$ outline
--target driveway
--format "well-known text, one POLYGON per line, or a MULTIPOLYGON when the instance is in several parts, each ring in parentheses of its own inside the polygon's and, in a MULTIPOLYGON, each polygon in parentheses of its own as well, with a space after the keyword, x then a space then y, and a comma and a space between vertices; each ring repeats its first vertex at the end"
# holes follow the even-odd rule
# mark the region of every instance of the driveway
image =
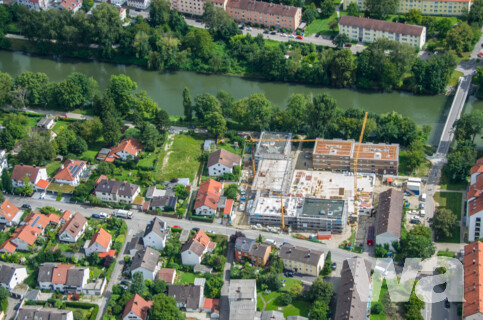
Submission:
POLYGON ((220 319, 229 319, 229 305, 228 296, 229 292, 230 274, 231 268, 234 258, 234 243, 228 243, 227 254, 227 260, 225 264, 224 271, 224 284, 222 288, 220 300, 220 319))

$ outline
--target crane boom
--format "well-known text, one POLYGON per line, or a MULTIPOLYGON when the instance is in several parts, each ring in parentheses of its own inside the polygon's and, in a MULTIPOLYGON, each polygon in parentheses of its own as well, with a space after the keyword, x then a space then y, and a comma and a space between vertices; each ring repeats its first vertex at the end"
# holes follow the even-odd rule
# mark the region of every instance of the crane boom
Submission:
MULTIPOLYGON (((356 153, 356 155, 354 163, 354 190, 355 196, 354 203, 356 203, 358 194, 357 187, 357 170, 359 155, 361 145, 363 138, 364 133, 367 119, 368 115, 368 112, 365 112, 364 120, 363 121, 362 128, 356 153)), ((357 208, 355 208, 355 212, 357 212, 357 208)))

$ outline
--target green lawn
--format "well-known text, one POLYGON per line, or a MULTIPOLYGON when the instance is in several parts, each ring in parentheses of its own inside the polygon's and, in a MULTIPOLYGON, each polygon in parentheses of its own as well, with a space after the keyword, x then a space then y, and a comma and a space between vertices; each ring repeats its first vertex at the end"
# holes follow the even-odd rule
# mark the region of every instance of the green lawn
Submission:
MULTIPOLYGON (((281 277, 282 280, 285 280, 285 286, 279 291, 267 293, 261 291, 257 293, 262 295, 264 299, 267 304, 265 307, 265 311, 275 310, 283 312, 284 317, 299 315, 307 317, 310 307, 310 303, 302 298, 298 298, 294 299, 292 303, 286 306, 282 306, 278 304, 277 298, 285 292, 289 292, 290 288, 296 284, 301 284, 301 281, 289 278, 281 277)), ((257 301, 257 309, 261 311, 263 308, 263 301, 258 296, 257 301)))
POLYGON ((71 193, 74 191, 75 187, 70 185, 64 184, 55 183, 51 182, 47 188, 47 190, 57 192, 67 193, 71 193))
POLYGON ((232 143, 228 142, 229 143, 222 143, 218 144, 218 148, 220 149, 224 149, 228 151, 238 155, 241 156, 242 150, 242 148, 238 147, 236 151, 235 150, 234 146, 232 143))
POLYGON ((331 31, 329 28, 329 22, 333 19, 337 19, 337 15, 335 12, 331 17, 324 19, 318 19, 314 20, 311 24, 306 27, 304 34, 306 36, 319 33, 319 34, 333 36, 337 35, 337 31, 335 32, 331 31))
POLYGON ((408 167, 408 163, 407 165, 408 158, 407 151, 403 150, 400 150, 399 155, 399 174, 402 175, 424 177, 422 176, 427 176, 431 167, 431 163, 429 160, 425 159, 424 160, 420 167, 413 171, 409 170, 408 167))
POLYGON ((98 153, 100 149, 104 146, 104 142, 102 136, 98 141, 91 145, 89 145, 88 150, 81 154, 79 158, 90 162, 94 160, 98 153))
POLYGON ((456 87, 458 85, 459 77, 460 77, 464 75, 462 72, 455 70, 454 70, 452 74, 451 78, 448 84, 450 86, 456 87))
MULTIPOLYGON (((387 286, 384 279, 382 286, 381 287, 381 288, 379 297, 378 302, 382 302, 382 299, 385 293, 388 291, 387 286)), ((388 317, 383 313, 379 314, 371 314, 370 316, 370 320, 384 320, 388 317)), ((372 303, 371 304, 372 306, 372 303)))
POLYGON ((438 203, 440 208, 444 208, 449 209, 456 215, 458 220, 461 220, 461 216, 462 212, 461 213, 462 199, 462 194, 458 192, 437 192, 434 196, 434 200, 438 203))
POLYGON ((61 162, 59 161, 52 161, 54 162, 50 162, 46 167, 47 172, 48 176, 52 178, 56 173, 59 169, 61 165, 61 162))
POLYGON ((451 181, 450 180, 446 173, 445 167, 443 167, 442 170, 441 182, 440 183, 441 190, 464 190, 467 188, 468 184, 467 182, 461 182, 455 183, 451 181))
POLYGON ((140 160, 139 160, 138 164, 139 166, 148 167, 152 166, 154 162, 154 160, 159 159, 161 153, 161 149, 157 148, 154 152, 152 152, 149 154, 144 158, 140 160))
POLYGON ((193 284, 196 277, 197 276, 193 273, 178 271, 179 275, 177 275, 178 280, 177 281, 176 283, 179 284, 193 284))
POLYGON ((203 140, 187 135, 183 135, 179 134, 174 136, 174 141, 168 150, 161 152, 161 157, 156 166, 155 171, 155 179, 163 181, 170 180, 174 178, 189 178, 192 182, 200 166, 199 158, 202 152, 202 148, 203 140), (167 155, 169 157, 165 166, 163 166, 164 159, 167 155))
POLYGON ((56 123, 52 129, 55 133, 59 134, 63 129, 68 127, 72 122, 73 121, 56 120, 56 123))

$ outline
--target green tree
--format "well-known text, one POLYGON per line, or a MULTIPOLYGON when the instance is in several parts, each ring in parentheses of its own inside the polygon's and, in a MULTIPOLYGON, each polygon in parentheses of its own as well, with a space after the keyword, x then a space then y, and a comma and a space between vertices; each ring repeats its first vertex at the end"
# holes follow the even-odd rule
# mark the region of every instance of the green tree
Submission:
POLYGON ((158 131, 163 134, 167 132, 171 125, 171 121, 170 120, 169 115, 166 111, 161 109, 157 109, 154 116, 153 123, 158 131))
POLYGON ((224 282, 221 276, 215 276, 210 274, 205 284, 205 293, 206 297, 211 298, 217 299, 220 298, 221 294, 221 290, 223 286, 224 282))
POLYGON ((21 163, 33 165, 44 165, 55 157, 57 153, 57 146, 55 141, 50 141, 50 132, 46 132, 41 134, 33 133, 31 135, 20 140, 19 145, 21 150, 18 155, 18 157, 21 163))
POLYGON ((424 160, 425 159, 424 146, 423 142, 419 139, 414 139, 409 146, 407 156, 407 168, 411 171, 412 171, 420 167, 424 160))
POLYGON ((353 75, 355 70, 354 59, 352 52, 348 49, 342 49, 334 53, 330 66, 331 83, 336 87, 344 87, 353 83, 353 75))
POLYGON ((302 20, 306 22, 308 26, 310 24, 319 17, 319 13, 315 5, 315 3, 311 3, 310 5, 304 7, 303 13, 302 16, 302 20))
POLYGON ((184 87, 182 95, 183 99, 184 115, 187 121, 191 121, 192 120, 193 108, 191 100, 190 92, 188 88, 186 87, 184 87))
POLYGON ((451 210, 443 208, 439 208, 432 219, 432 227, 436 235, 448 238, 452 236, 453 227, 457 226, 456 225, 457 217, 451 210))
POLYGON ((110 57, 113 52, 112 46, 118 42, 121 36, 122 30, 122 23, 120 19, 118 9, 114 6, 102 2, 100 5, 92 9, 92 30, 92 38, 87 40, 92 40, 96 43, 99 44, 102 50, 101 53, 103 57, 110 57))
MULTIPOLYGON (((350 40, 347 34, 343 33, 339 33, 333 40, 333 44, 337 46, 338 48, 342 48, 345 44, 350 42, 350 40)), ((336 19, 331 21, 336 21, 337 24, 337 20, 336 19)))
POLYGON ((410 296, 409 301, 404 304, 406 310, 405 319, 412 320, 422 320, 424 319, 421 313, 421 311, 424 307, 425 303, 418 298, 414 292, 412 292, 410 296))
POLYGON ((215 45, 213 39, 208 31, 204 29, 194 29, 187 33, 183 39, 183 43, 186 47, 190 48, 193 56, 200 59, 204 61, 208 61, 212 57, 214 53, 215 45))
POLYGON ((451 19, 447 18, 442 18, 438 20, 437 20, 435 24, 435 29, 438 33, 438 37, 442 39, 446 37, 449 30, 451 30, 453 24, 452 23, 451 19))
POLYGON ((236 22, 233 20, 223 8, 217 7, 214 6, 213 2, 205 2, 203 6, 203 14, 201 18, 205 25, 205 28, 207 28, 213 37, 214 39, 218 39, 226 41, 230 39, 233 36, 241 33, 236 22))
POLYGON ((475 23, 480 29, 483 25, 483 0, 475 0, 472 5, 469 13, 468 20, 470 24, 475 23))
POLYGON ((430 228, 422 225, 418 225, 412 229, 406 236, 401 238, 400 243, 400 250, 404 257, 409 258, 419 258, 426 259, 434 255, 435 251, 435 247, 432 240, 432 233, 430 228))
POLYGON ((184 185, 179 184, 175 186, 173 190, 174 190, 176 197, 183 200, 187 199, 188 195, 189 197, 189 192, 184 185))
POLYGON ((67 82, 73 83, 79 88, 80 92, 83 97, 83 101, 88 102, 92 102, 94 95, 98 94, 98 83, 94 78, 90 77, 88 78, 85 74, 78 72, 71 72, 66 79, 67 82))
POLYGON ((180 320, 184 320, 185 316, 183 312, 177 307, 177 302, 173 297, 167 296, 163 294, 159 294, 154 297, 153 304, 150 315, 152 319, 180 320))
POLYGON ((462 22, 448 32, 446 36, 446 43, 448 48, 456 51, 456 53, 460 55, 462 52, 466 52, 471 50, 472 44, 474 39, 474 35, 473 30, 467 23, 462 22))
POLYGON ((414 24, 421 25, 422 23, 422 14, 420 10, 416 9, 409 9, 404 15, 406 23, 410 24, 414 24))
POLYGON ((13 136, 11 134, 9 130, 2 130, 0 133, 0 148, 10 150, 14 148, 15 144, 15 140, 13 136))
POLYGON ((301 94, 292 94, 289 99, 287 105, 286 109, 289 116, 290 126, 289 131, 293 132, 299 130, 304 126, 305 122, 306 115, 307 109, 307 105, 309 101, 308 97, 301 94))
POLYGON ((336 9, 334 4, 333 0, 322 0, 320 6, 321 12, 320 14, 322 18, 327 18, 333 15, 334 14, 336 9))
POLYGON ((258 61, 257 65, 261 74, 263 74, 270 80, 283 80, 285 75, 286 67, 286 60, 283 50, 278 46, 273 47, 264 47, 258 57, 258 61))
POLYGON ((169 21, 170 15, 170 11, 171 11, 169 2, 165 0, 152 0, 149 9, 149 21, 151 26, 154 27, 165 24, 169 21))
POLYGON ((147 289, 145 284, 143 274, 139 271, 134 273, 132 279, 131 287, 130 289, 132 293, 136 294, 143 295, 146 290, 147 289))
POLYGON ((149 123, 143 122, 143 123, 139 129, 140 129, 140 140, 144 148, 147 152, 153 152, 157 146, 159 146, 161 142, 161 136, 155 126, 149 123))
POLYGON ((328 251, 324 264, 324 266, 321 273, 322 273, 323 276, 327 276, 331 274, 332 270, 331 252, 332 251, 328 251))
POLYGON ((51 101, 57 108, 69 111, 77 108, 83 105, 85 101, 84 97, 81 92, 81 88, 77 86, 75 82, 65 80, 55 84, 52 84, 51 93, 51 101))
POLYGON ((325 281, 321 278, 317 278, 313 283, 309 290, 308 294, 308 298, 313 302, 319 301, 326 305, 328 305, 333 295, 333 285, 330 283, 325 281))
POLYGON ((476 137, 482 132, 483 128, 483 111, 474 109, 469 113, 463 114, 459 119, 454 122, 453 127, 455 134, 455 140, 460 141, 471 140, 473 143, 476 137))
POLYGON ((111 76, 109 84, 106 90, 106 94, 113 100, 114 106, 116 106, 117 111, 122 115, 125 115, 134 105, 134 100, 133 93, 137 88, 137 84, 128 76, 123 74, 117 75, 119 76, 113 75, 111 76))
POLYGON ((26 89, 26 103, 32 106, 43 106, 47 102, 48 94, 48 87, 49 79, 45 73, 40 73, 24 72, 15 78, 15 83, 14 85, 16 89, 22 88, 26 89))
POLYGON ((107 114, 103 120, 103 132, 104 142, 106 146, 114 146, 120 141, 121 135, 121 131, 120 126, 116 118, 111 114, 107 114))
POLYGON ((223 116, 220 112, 215 111, 210 113, 209 113, 207 117, 206 118, 206 122, 205 122, 208 132, 209 132, 215 136, 215 140, 217 140, 225 135, 227 131, 226 122, 223 116))
POLYGON ((218 91, 218 92, 216 96, 220 103, 221 109, 222 109, 222 113, 224 117, 231 117, 232 113, 231 109, 233 104, 235 100, 233 95, 225 91, 222 90, 218 91))
POLYGON ((221 114, 221 110, 220 103, 216 97, 208 93, 200 94, 195 97, 194 111, 196 116, 199 120, 204 120, 206 116, 212 113, 216 112, 221 114))
POLYGON ((395 14, 398 8, 399 4, 399 0, 367 0, 366 2, 366 6, 367 10, 371 13, 371 17, 373 17, 377 19, 386 19, 389 15, 390 14, 395 14))
POLYGON ((347 8, 347 14, 351 16, 356 16, 356 17, 360 16, 360 10, 358 6, 355 2, 350 2, 347 8))
POLYGON ((371 304, 371 314, 382 314, 384 311, 384 305, 382 303, 378 302, 371 304))
POLYGON ((477 85, 478 86, 478 90, 477 95, 479 99, 482 99, 483 97, 483 67, 481 66, 476 67, 477 73, 476 75, 473 79, 473 83, 477 85))
POLYGON ((310 313, 309 320, 327 320, 327 314, 329 310, 328 305, 320 301, 315 301, 312 305, 310 309, 310 313))
POLYGON ((314 97, 307 107, 306 122, 309 128, 309 137, 324 137, 328 129, 330 123, 334 117, 337 108, 337 104, 334 98, 325 93, 323 93, 314 97))
POLYGON ((148 34, 146 32, 142 31, 138 31, 135 36, 134 39, 133 45, 136 55, 137 58, 145 58, 148 54, 150 49, 149 38, 148 34))
POLYGON ((154 282, 151 288, 153 294, 158 294, 162 293, 166 291, 166 282, 163 280, 159 279, 154 282))
POLYGON ((2 172, 1 178, 2 186, 2 190, 9 194, 11 194, 13 191, 13 187, 12 182, 9 175, 8 170, 4 169, 2 172))
POLYGON ((476 160, 476 152, 474 144, 468 141, 460 141, 456 150, 452 152, 447 156, 448 162, 444 169, 449 177, 451 181, 460 182, 466 182, 469 175, 471 167, 473 166, 476 160))
POLYGON ((329 29, 333 32, 335 33, 338 28, 338 20, 339 19, 335 18, 331 20, 330 20, 328 24, 329 29))
POLYGON ((12 97, 11 93, 13 89, 14 81, 12 77, 7 73, 4 73, 0 72, 0 106, 3 106, 7 104, 11 103, 12 97))
POLYGON ((102 135, 103 130, 102 123, 98 117, 94 117, 93 119, 86 120, 73 123, 72 127, 76 134, 80 136, 90 145, 95 143, 102 135))
POLYGON ((226 188, 224 192, 224 196, 228 198, 229 199, 236 199, 237 194, 238 190, 238 186, 234 183, 232 184, 231 184, 226 188))

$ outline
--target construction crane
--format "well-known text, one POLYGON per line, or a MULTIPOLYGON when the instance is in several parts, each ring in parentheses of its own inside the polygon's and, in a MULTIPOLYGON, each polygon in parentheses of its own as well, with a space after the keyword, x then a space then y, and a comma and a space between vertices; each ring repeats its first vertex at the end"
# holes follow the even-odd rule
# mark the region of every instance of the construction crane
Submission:
MULTIPOLYGON (((356 153, 356 156, 354 162, 354 193, 355 191, 354 204, 356 205, 358 199, 357 178, 357 170, 359 155, 360 149, 362 142, 366 124, 367 119, 368 115, 368 112, 365 112, 364 120, 363 121, 362 128, 356 153)), ((357 213, 357 207, 355 207, 355 213, 357 213)))
POLYGON ((282 229, 285 230, 286 230, 285 224, 284 221, 284 217, 283 198, 283 194, 274 192, 270 190, 261 188, 254 187, 251 185, 244 183, 240 182, 240 185, 243 185, 248 187, 252 189, 256 189, 258 190, 267 192, 275 195, 280 196, 281 204, 281 215, 282 229))

